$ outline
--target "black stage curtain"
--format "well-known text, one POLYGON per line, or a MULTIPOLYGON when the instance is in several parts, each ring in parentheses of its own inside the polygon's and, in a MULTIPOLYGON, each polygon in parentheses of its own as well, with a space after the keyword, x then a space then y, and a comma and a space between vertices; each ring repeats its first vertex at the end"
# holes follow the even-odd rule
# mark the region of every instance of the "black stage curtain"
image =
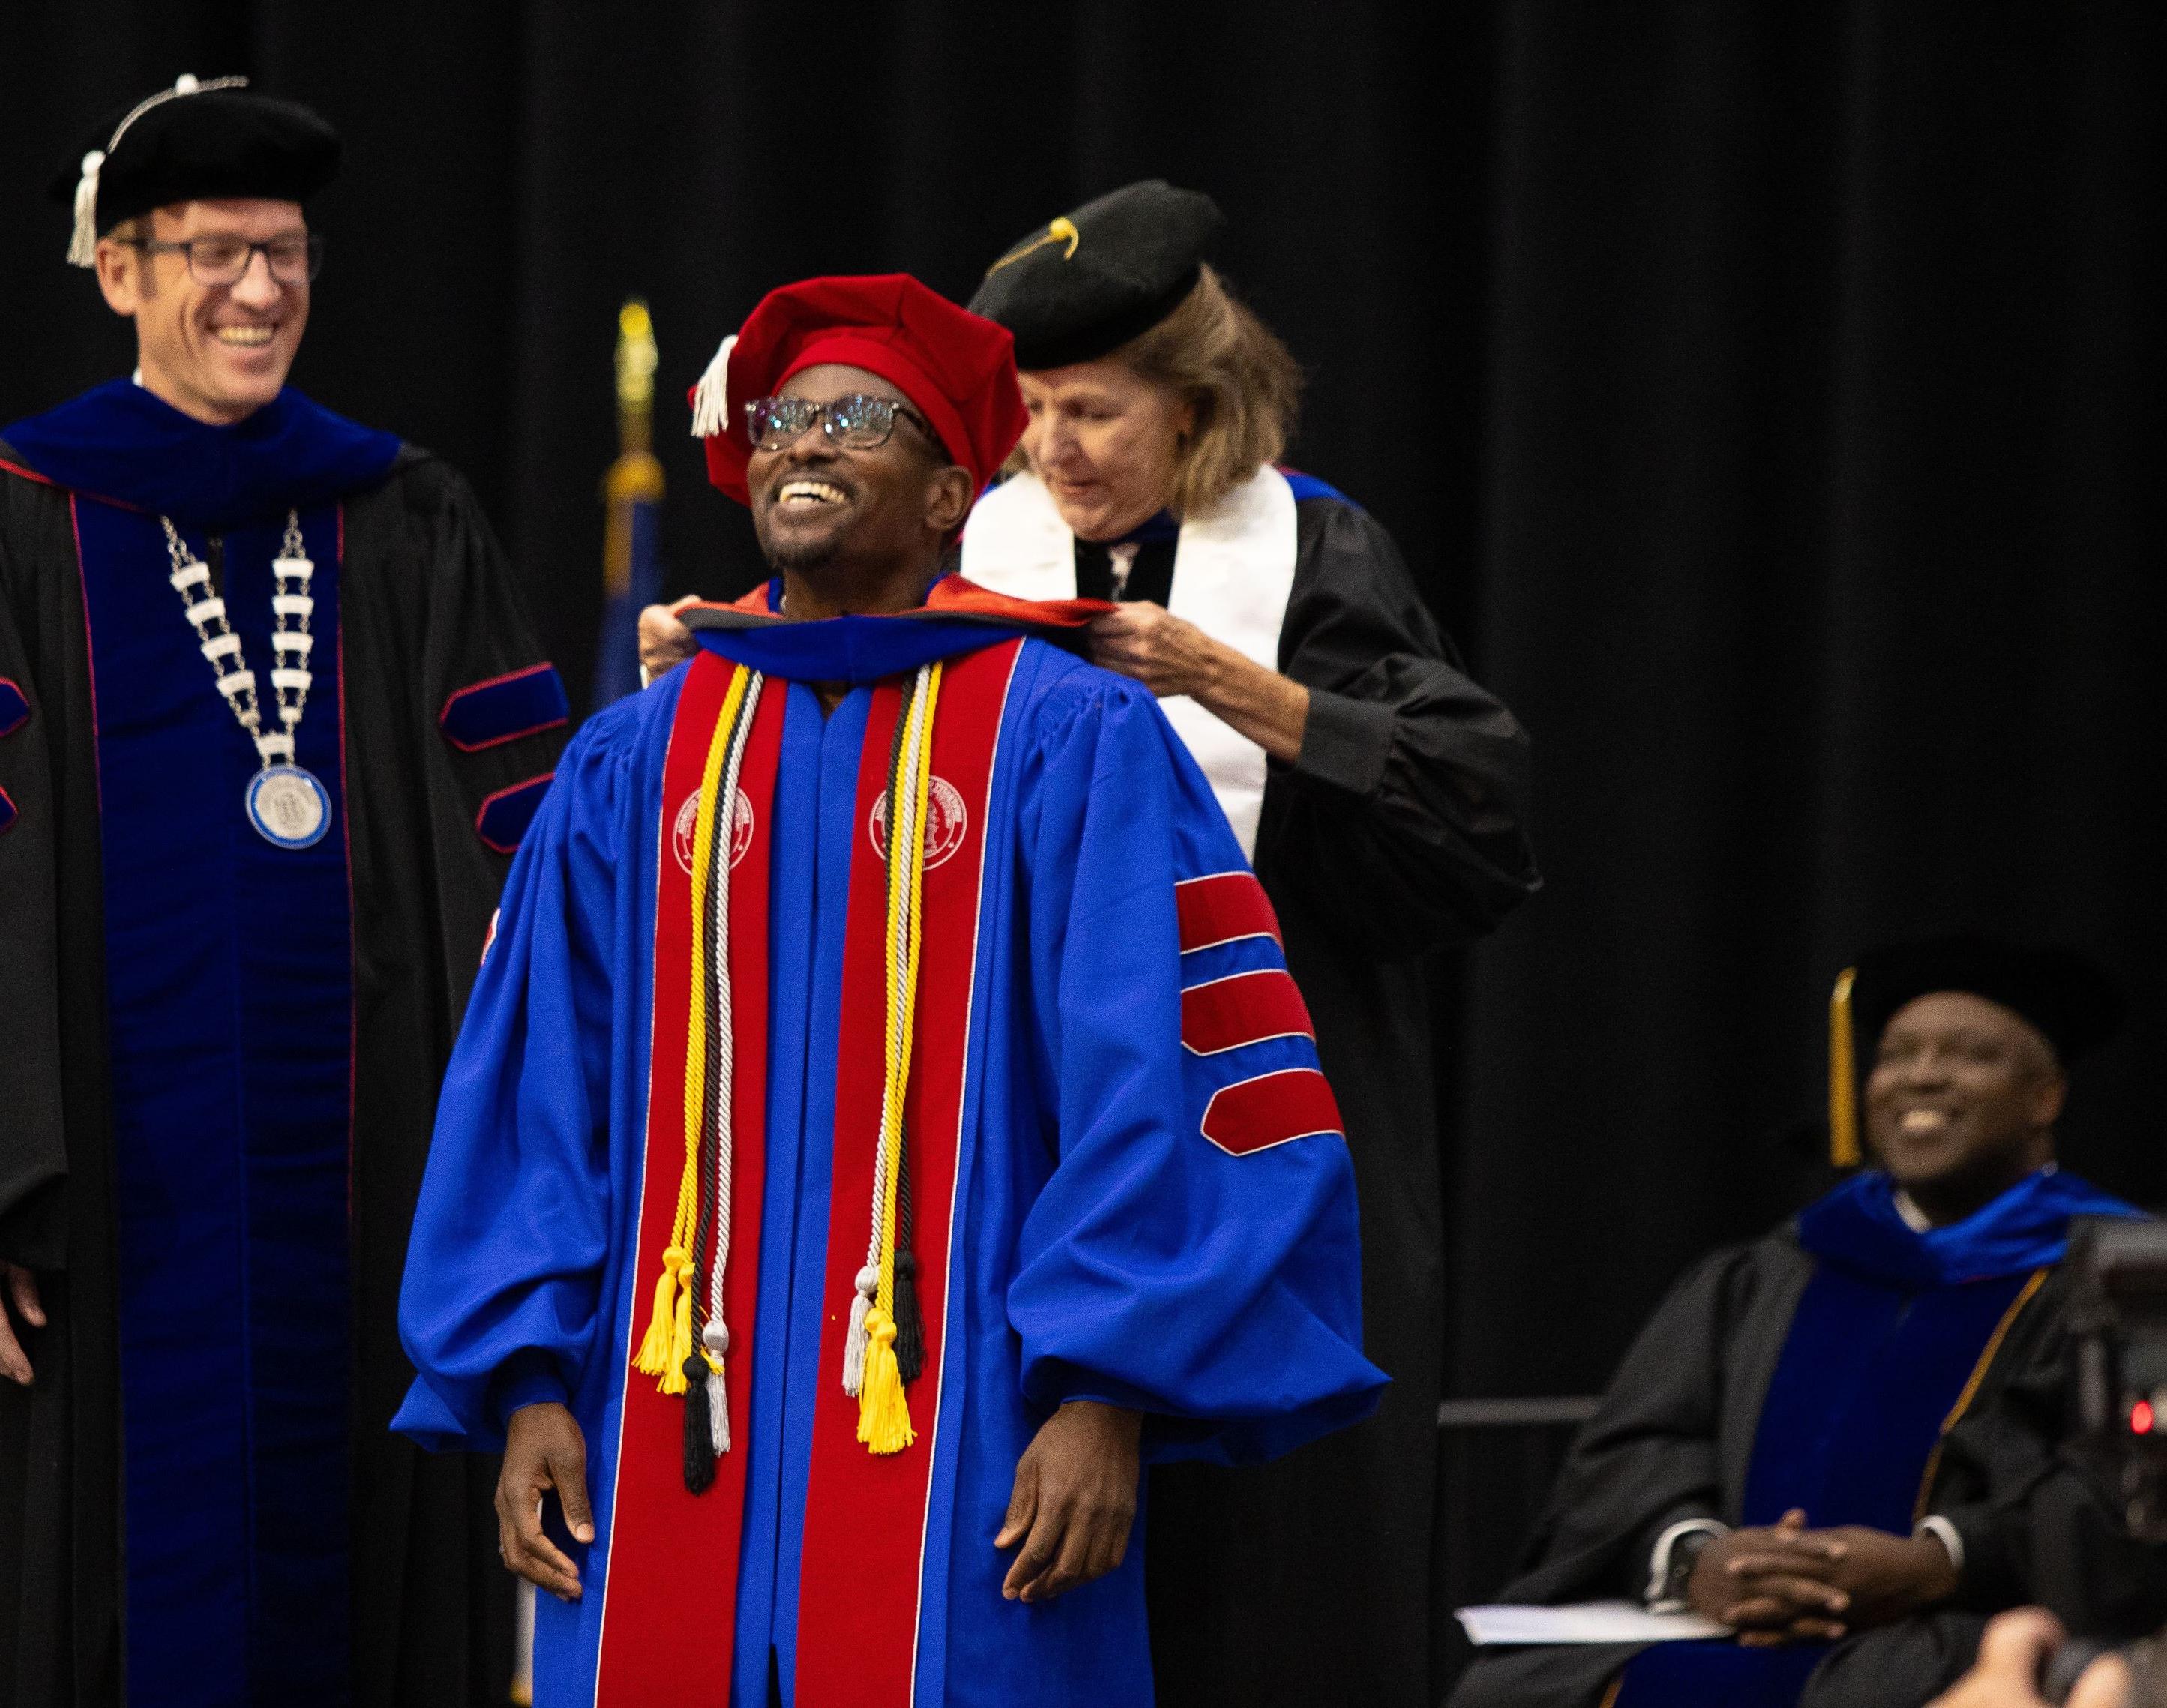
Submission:
POLYGON ((348 172, 315 210, 331 249, 297 382, 332 406, 448 454, 474 480, 578 698, 589 676, 600 592, 599 476, 614 451, 610 355, 621 298, 650 298, 664 357, 658 433, 670 483, 665 533, 672 589, 740 590, 759 573, 744 516, 707 488, 677 399, 766 287, 816 271, 909 269, 959 298, 1012 238, 1089 194, 1148 174, 1210 189, 1232 217, 1225 269, 1307 364, 1311 404, 1293 460, 1345 487, 1391 527, 1446 622, 1535 734, 1545 893, 1462 964, 1440 969, 1462 1018, 1438 1044, 1456 1097, 1446 1228, 1459 1302, 1447 1335, 1458 1390, 1470 1395, 1590 1390, 1670 1277, 1704 1248, 1756 1232, 1812 1191, 1825 990, 1862 942, 1963 923, 2077 941, 2106 957, 2138 998, 2135 1024, 2080 1077, 2067 1146, 2075 1164, 2145 1200, 2167 1196, 2159 1143, 2166 604, 2157 560, 2163 183, 2160 25, 2154 7, 1737 0, 1731 4, 1338 4, 805 7, 415 3, 328 7, 21 0, 0 21, 9 98, 0 105, 2 422, 126 369, 126 336, 61 260, 66 218, 40 198, 101 114, 174 77, 242 71, 325 110, 348 138, 348 172))

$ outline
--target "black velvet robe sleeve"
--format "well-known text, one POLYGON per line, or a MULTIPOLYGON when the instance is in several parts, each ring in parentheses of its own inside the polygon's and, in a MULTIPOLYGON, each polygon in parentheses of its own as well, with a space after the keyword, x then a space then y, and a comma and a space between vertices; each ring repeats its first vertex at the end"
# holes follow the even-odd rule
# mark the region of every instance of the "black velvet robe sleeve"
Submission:
POLYGON ((19 702, 23 708, 0 741, 0 814, 8 820, 0 835, 0 1259, 45 1270, 62 1268, 67 1258, 64 1218, 67 1154, 64 1131, 58 989, 61 950, 58 874, 61 825, 56 804, 66 794, 55 743, 66 740, 66 709, 47 707, 47 661, 36 656, 43 591, 19 559, 26 554, 20 542, 39 532, 36 512, 51 512, 53 501, 28 481, 9 477, 0 482, 0 503, 24 512, 13 528, 0 525, 0 692, 7 698, 0 718, 19 702))
POLYGON ((0 1702, 117 1705, 121 1689, 119 1432, 109 1073, 104 1029, 103 926, 95 740, 84 608, 68 495, 24 477, 0 472, 0 668, 28 701, 29 718, 0 741, 0 779, 16 809, 0 840, 0 1255, 35 1269, 48 1326, 22 1334, 37 1376, 29 1389, 0 1380, 0 1702))
POLYGON ((1291 767, 1274 761, 1257 855, 1373 953, 1405 958, 1486 933, 1540 883, 1526 834, 1529 761, 1528 739, 1507 708, 1470 679, 1419 596, 1391 535, 1364 511, 1337 498, 1311 498, 1299 505, 1296 570, 1280 641, 1280 669, 1311 690, 1301 756, 1291 767))

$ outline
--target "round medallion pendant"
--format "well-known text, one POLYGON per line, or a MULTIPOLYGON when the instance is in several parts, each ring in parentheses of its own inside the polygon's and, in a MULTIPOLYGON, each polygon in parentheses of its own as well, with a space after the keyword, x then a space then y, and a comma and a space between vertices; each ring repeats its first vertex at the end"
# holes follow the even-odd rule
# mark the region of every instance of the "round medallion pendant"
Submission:
MULTIPOLYGON (((925 869, 930 871, 945 863, 961 845, 967 830, 968 815, 962 796, 946 779, 935 776, 930 779, 926 814, 925 869)), ((889 805, 887 790, 883 790, 872 806, 867 831, 877 855, 884 863, 887 858, 889 805)))
POLYGON ((252 825, 265 839, 278 847, 298 850, 313 846, 326 833, 331 815, 328 791, 310 771, 294 764, 276 764, 260 772, 250 781, 246 795, 246 813, 252 825))

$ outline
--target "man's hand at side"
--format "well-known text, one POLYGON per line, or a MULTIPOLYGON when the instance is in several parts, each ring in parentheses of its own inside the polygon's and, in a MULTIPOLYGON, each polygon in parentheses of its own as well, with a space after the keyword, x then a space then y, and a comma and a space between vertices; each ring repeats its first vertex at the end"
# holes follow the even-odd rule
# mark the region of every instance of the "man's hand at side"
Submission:
POLYGON ((1020 1461, 1006 1519, 993 1543, 998 1549, 1023 1544, 1003 1584, 1004 1599, 1044 1602, 1113 1570, 1123 1561, 1136 1510, 1139 1488, 1141 1413, 1081 1399, 1064 1404, 1042 1425, 1020 1461))
POLYGON ((0 1303, 0 1373, 20 1385, 29 1386, 34 1379, 33 1366, 17 1333, 14 1318, 19 1318, 29 1328, 43 1328, 47 1324, 34 1272, 24 1266, 0 1260, 0 1287, 4 1287, 5 1301, 0 1303))
POLYGON ((582 1544, 595 1537, 585 1481, 585 1445, 579 1424, 567 1408, 558 1403, 543 1403, 521 1408, 511 1415, 495 1501, 499 1520, 501 1557, 511 1571, 565 1600, 577 1599, 582 1592, 576 1565, 543 1533, 540 1516, 541 1497, 547 1489, 557 1491, 569 1530, 582 1544))

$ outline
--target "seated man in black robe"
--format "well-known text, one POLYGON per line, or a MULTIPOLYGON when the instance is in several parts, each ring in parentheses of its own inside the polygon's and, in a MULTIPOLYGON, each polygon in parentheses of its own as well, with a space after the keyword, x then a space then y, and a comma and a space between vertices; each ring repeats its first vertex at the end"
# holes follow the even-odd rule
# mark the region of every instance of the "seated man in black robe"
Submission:
MULTIPOLYGON (((2120 1004, 2103 975, 2074 956, 1962 938, 1910 946, 1869 957, 1838 987, 1844 1038, 1853 1011, 1871 1064, 1863 1090, 1867 1131, 1880 1167, 1858 1173, 1768 1238, 1715 1254, 1685 1277, 1640 1335, 1576 1446, 1507 1602, 1558 1605, 1629 1596, 1734 1626, 1736 1637, 1647 1645, 1565 1645, 1485 1650, 1451 1699, 1451 1708, 1915 1708, 1968 1666, 1986 1615, 2024 1601, 2046 1602, 2078 1630, 2140 1629, 2159 1593, 2156 1559, 2127 1535, 2118 1503, 2065 1451, 2070 1343, 2062 1261, 2072 1216, 2138 1213, 2054 1165, 2054 1125, 2064 1103, 2064 1065, 2111 1032, 2120 1004)), ((1834 1114, 1840 1161, 1853 1091, 1840 1053, 1834 1114)))

